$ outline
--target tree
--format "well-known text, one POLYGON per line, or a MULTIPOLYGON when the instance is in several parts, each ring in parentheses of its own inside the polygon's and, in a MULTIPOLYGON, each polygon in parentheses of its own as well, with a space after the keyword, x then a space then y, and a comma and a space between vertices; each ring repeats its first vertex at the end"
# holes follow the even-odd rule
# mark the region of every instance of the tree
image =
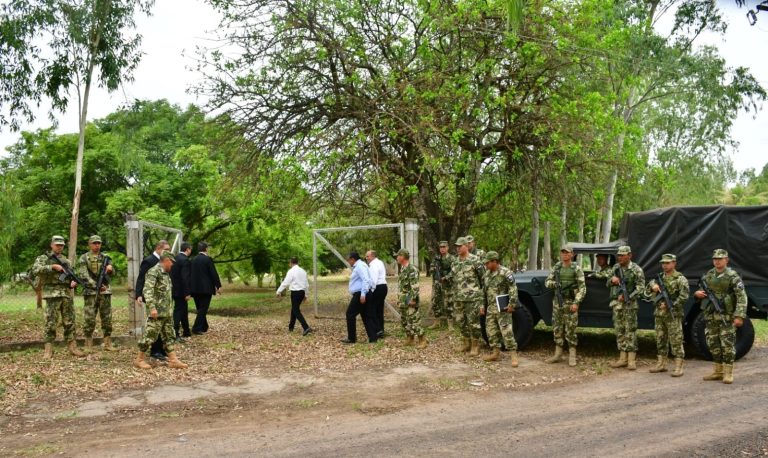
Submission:
POLYGON ((11 277, 14 271, 12 261, 13 248, 16 235, 19 233, 19 228, 20 202, 16 191, 9 178, 0 175, 0 192, 4 196, 0 201, 0 282, 1 282, 11 277))
POLYGON ((94 82, 110 91, 116 90, 122 82, 129 80, 140 59, 140 35, 128 36, 128 32, 135 27, 133 16, 136 10, 148 14, 155 0, 14 0, 4 5, 0 11, 0 58, 4 63, 0 75, 0 103, 8 106, 8 113, 0 114, 0 124, 6 124, 15 130, 19 128, 20 118, 31 122, 34 117, 34 107, 44 99, 50 99, 52 110, 63 111, 68 107, 70 94, 73 89, 77 97, 79 124, 74 192, 71 216, 68 258, 73 262, 76 252, 82 182, 83 158, 89 97, 94 82))

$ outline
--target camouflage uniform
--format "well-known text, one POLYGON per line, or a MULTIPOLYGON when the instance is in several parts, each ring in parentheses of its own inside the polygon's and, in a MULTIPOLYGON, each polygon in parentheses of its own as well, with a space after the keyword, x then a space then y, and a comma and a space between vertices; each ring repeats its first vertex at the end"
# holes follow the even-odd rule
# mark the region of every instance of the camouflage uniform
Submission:
POLYGON ((701 300, 701 307, 706 319, 705 335, 708 347, 713 357, 713 362, 722 364, 731 365, 735 362, 735 351, 736 329, 733 324, 733 319, 737 317, 744 319, 747 315, 747 297, 742 280, 738 273, 728 266, 724 271, 718 274, 714 268, 707 272, 704 277, 715 296, 719 299, 725 313, 722 317, 716 311, 714 306, 707 299, 701 300), (723 324, 723 317, 727 324, 723 324))
POLYGON ((433 314, 435 318, 448 318, 452 316, 453 309, 451 301, 451 295, 450 284, 447 277, 450 276, 451 266, 455 258, 452 254, 447 254, 435 259, 433 263, 433 283, 432 306, 433 314), (437 279, 439 274, 439 280, 437 279))
POLYGON ((625 352, 637 352, 637 347, 638 296, 644 293, 645 287, 645 278, 642 268, 631 260, 625 268, 621 267, 620 263, 616 263, 611 271, 621 268, 625 279, 626 286, 630 297, 624 298, 624 302, 617 301, 621 291, 620 286, 612 284, 610 277, 606 284, 610 289, 610 306, 613 311, 613 318, 618 350, 625 352))
POLYGON ((399 288, 398 295, 398 301, 400 305, 401 321, 405 332, 407 336, 422 336, 424 331, 421 325, 421 313, 419 309, 419 276, 417 268, 413 264, 409 264, 402 268, 398 276, 398 284, 399 288), (415 306, 409 306, 410 301, 415 301, 415 306))
POLYGON ((62 255, 58 255, 58 260, 53 260, 54 253, 50 251, 36 259, 32 268, 34 275, 38 277, 42 284, 42 293, 47 305, 44 312, 45 320, 44 342, 53 343, 56 337, 57 314, 61 315, 64 331, 64 338, 66 342, 73 342, 76 336, 75 317, 75 312, 69 279, 59 280, 60 273, 52 269, 52 265, 57 264, 71 268, 68 259, 62 255))
POLYGON ((98 304, 96 297, 96 286, 105 256, 102 252, 95 256, 90 252, 86 252, 79 259, 77 275, 85 282, 85 288, 83 293, 84 299, 84 335, 87 338, 92 336, 96 326, 96 319, 97 311, 100 316, 102 329, 104 337, 111 336, 112 331, 111 304, 111 297, 112 293, 108 282, 109 278, 106 275, 104 285, 107 289, 100 293, 98 299, 98 304))
POLYGON ((479 316, 479 310, 484 301, 482 285, 482 277, 485 267, 477 256, 470 254, 464 259, 455 257, 449 278, 452 284, 454 315, 454 321, 458 325, 463 337, 474 339, 479 339, 481 335, 479 316))
POLYGON ((507 350, 518 350, 513 330, 513 314, 499 309, 496 303, 496 296, 509 294, 509 305, 514 308, 517 303, 517 288, 513 273, 510 269, 500 265, 495 272, 486 269, 483 279, 486 309, 486 331, 491 347, 501 348, 502 339, 507 350))
MULTIPOLYGON (((684 306, 689 297, 689 284, 687 278, 678 271, 674 270, 668 274, 663 274, 663 281, 672 303, 671 308, 669 303, 666 308, 661 309, 661 293, 653 299, 657 301, 654 312, 657 356, 666 357, 670 350, 674 358, 684 358, 684 345, 683 324, 684 306)), ((647 290, 647 295, 654 295, 652 288, 658 281, 654 279, 649 282, 647 290)))
POLYGON ((578 343, 577 333, 578 321, 578 311, 572 312, 570 307, 574 304, 578 307, 584 299, 586 292, 585 276, 583 270, 575 262, 571 262, 569 267, 564 266, 562 262, 557 262, 549 274, 545 282, 546 287, 553 290, 557 288, 556 276, 559 272, 563 303, 560 307, 556 294, 553 299, 552 316, 553 336, 557 347, 563 347, 567 340, 569 347, 576 347, 578 343))
POLYGON ((172 308, 172 291, 170 274, 163 270, 161 262, 147 271, 143 293, 146 309, 147 318, 144 334, 138 344, 139 350, 145 353, 149 351, 152 344, 161 336, 164 348, 168 354, 174 351, 172 342, 176 340, 171 316, 172 308), (153 308, 157 310, 157 318, 153 319, 150 315, 153 308))

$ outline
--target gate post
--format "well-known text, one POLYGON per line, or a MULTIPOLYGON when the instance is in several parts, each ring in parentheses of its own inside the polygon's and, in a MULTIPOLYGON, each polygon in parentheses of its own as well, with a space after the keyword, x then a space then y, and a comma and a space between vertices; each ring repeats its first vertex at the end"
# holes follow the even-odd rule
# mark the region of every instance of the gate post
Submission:
POLYGON ((405 218, 405 248, 409 250, 411 263, 420 270, 419 258, 418 253, 419 253, 418 238, 418 224, 416 219, 412 218, 405 218))
POLYGON ((140 234, 140 225, 137 217, 131 213, 126 216, 127 240, 126 248, 127 262, 127 272, 128 290, 129 334, 137 338, 143 334, 144 318, 144 308, 137 303, 135 299, 135 286, 142 257, 142 246, 140 234))

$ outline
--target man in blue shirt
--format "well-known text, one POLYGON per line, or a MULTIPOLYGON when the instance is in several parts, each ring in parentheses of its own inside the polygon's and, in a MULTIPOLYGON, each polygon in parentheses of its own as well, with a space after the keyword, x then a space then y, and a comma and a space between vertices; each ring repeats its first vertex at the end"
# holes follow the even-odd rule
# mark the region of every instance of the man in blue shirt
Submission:
POLYGON ((348 335, 346 339, 341 340, 342 343, 349 344, 356 343, 356 323, 357 315, 361 315, 366 332, 370 343, 376 342, 377 338, 377 328, 375 324, 375 318, 370 316, 366 311, 366 303, 367 297, 375 287, 372 281, 368 268, 365 262, 361 261, 358 253, 353 251, 348 256, 348 261, 352 269, 352 272, 349 283, 349 291, 352 297, 346 312, 347 329, 348 335))

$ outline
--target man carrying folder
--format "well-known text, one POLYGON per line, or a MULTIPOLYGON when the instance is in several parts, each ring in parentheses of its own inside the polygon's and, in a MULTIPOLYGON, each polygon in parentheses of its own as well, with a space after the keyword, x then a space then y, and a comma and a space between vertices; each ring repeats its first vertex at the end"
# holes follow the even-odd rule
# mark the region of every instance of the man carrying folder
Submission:
POLYGON ((518 367, 517 345, 514 335, 512 313, 517 303, 517 288, 514 277, 513 272, 499 263, 499 254, 494 251, 490 251, 483 256, 486 268, 483 279, 485 299, 484 307, 480 308, 480 315, 486 315, 486 331, 492 351, 492 353, 483 357, 485 361, 499 361, 502 339, 511 357, 511 367, 518 367))

